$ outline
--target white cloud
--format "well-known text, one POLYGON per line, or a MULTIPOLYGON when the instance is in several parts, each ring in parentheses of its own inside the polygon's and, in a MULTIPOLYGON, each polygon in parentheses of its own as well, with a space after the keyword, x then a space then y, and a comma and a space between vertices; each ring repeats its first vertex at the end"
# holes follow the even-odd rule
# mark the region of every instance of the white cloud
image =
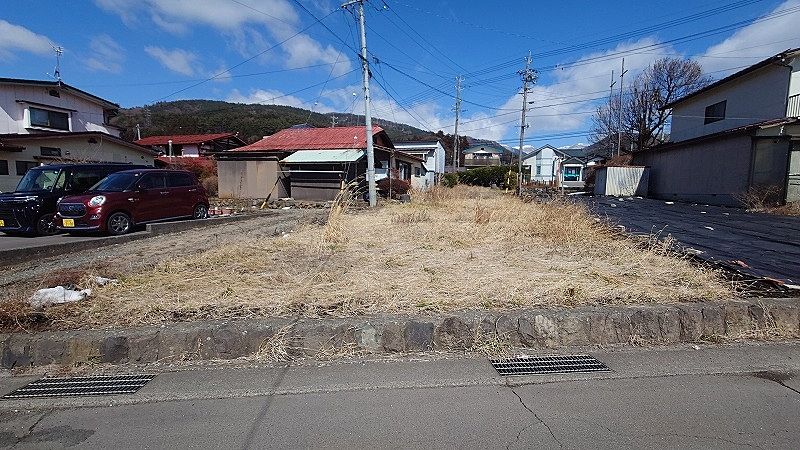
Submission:
POLYGON ((329 45, 324 47, 319 43, 306 35, 300 35, 282 44, 289 56, 286 65, 289 68, 294 68, 306 66, 318 63, 335 64, 332 73, 333 76, 341 75, 353 70, 349 59, 336 49, 329 45))
POLYGON ((185 35, 189 33, 190 29, 186 24, 178 22, 168 20, 157 14, 151 14, 151 19, 157 26, 163 30, 173 34, 181 36, 185 35))
POLYGON ((87 67, 93 70, 109 72, 110 73, 120 73, 122 70, 122 64, 125 59, 125 53, 123 48, 109 36, 104 34, 93 37, 89 42, 90 55, 86 62, 87 67))
MULTIPOLYGON (((793 13, 776 17, 762 22, 757 22, 739 30, 731 36, 720 43, 710 47, 703 53, 694 57, 702 64, 705 72, 713 72, 751 64, 768 57, 788 48, 800 46, 800 27, 798 27, 798 13, 793 13)), ((776 7, 770 13, 800 6, 800 0, 789 0, 776 7)))
POLYGON ((143 50, 159 62, 168 69, 177 73, 189 76, 193 76, 199 71, 196 67, 198 56, 192 52, 178 48, 169 50, 159 47, 149 46, 143 50))
POLYGON ((52 52, 50 40, 45 36, 35 33, 24 27, 10 23, 4 20, 0 19, 0 60, 12 59, 15 51, 28 52, 41 55, 45 55, 52 52))
MULTIPOLYGON (((337 65, 337 74, 344 73, 352 69, 352 63, 349 58, 341 54, 331 46, 324 46, 306 34, 302 33, 292 37, 298 31, 300 24, 300 17, 288 0, 246 0, 246 6, 237 3, 209 0, 94 0, 98 6, 121 17, 124 22, 130 26, 136 23, 136 13, 148 12, 154 24, 169 32, 176 33, 185 33, 196 24, 213 27, 231 40, 234 48, 241 54, 248 57, 269 48, 259 30, 263 26, 275 40, 290 39, 280 46, 286 56, 286 67, 296 67, 318 63, 331 63, 339 58, 341 63, 337 65)), ((268 58, 258 58, 261 63, 265 62, 268 58)))

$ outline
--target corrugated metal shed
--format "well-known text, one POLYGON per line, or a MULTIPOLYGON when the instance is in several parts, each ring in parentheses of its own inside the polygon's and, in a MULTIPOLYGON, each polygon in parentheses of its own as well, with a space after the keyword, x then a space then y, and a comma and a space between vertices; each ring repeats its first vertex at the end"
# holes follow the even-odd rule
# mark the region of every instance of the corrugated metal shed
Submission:
POLYGON ((647 196, 649 179, 649 167, 601 167, 597 169, 595 186, 594 191, 594 195, 602 195, 623 197, 638 196, 647 196))
POLYGON ((287 163, 341 163, 354 162, 365 155, 365 151, 356 149, 341 149, 337 150, 300 150, 285 158, 280 162, 287 163))

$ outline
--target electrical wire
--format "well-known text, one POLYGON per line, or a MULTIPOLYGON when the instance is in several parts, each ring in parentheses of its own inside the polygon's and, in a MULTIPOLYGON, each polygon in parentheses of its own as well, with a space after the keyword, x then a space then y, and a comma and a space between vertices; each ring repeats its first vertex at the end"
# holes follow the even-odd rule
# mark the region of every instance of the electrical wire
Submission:
MULTIPOLYGON (((315 24, 310 24, 294 34, 272 46, 218 73, 191 85, 178 90, 157 99, 154 102, 162 101, 168 98, 218 78, 230 72, 231 70, 241 66, 257 58, 278 47, 311 28, 315 24)), ((337 11, 335 10, 327 14, 323 19, 328 17, 337 11)), ((318 20, 318 22, 322 24, 322 22, 318 20)))

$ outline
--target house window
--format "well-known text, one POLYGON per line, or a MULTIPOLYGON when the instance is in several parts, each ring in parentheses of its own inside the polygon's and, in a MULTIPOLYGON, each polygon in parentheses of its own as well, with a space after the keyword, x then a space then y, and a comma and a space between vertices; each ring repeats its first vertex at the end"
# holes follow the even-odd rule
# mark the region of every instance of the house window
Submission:
POLYGON ((30 125, 34 126, 65 130, 69 130, 69 114, 65 112, 61 112, 31 107, 29 108, 30 118, 30 125))
POLYGON ((27 171, 31 169, 39 166, 39 163, 32 161, 16 161, 16 174, 20 176, 24 175, 27 171))
POLYGON ((581 175, 581 168, 573 166, 564 166, 563 179, 565 181, 580 181, 581 175))
POLYGON ((708 124, 719 121, 725 119, 726 109, 726 100, 725 100, 706 107, 705 112, 705 117, 704 124, 708 124))
POLYGON ((8 161, 6 160, 0 160, 0 175, 9 175, 8 165, 8 161))
POLYGON ((536 175, 541 175, 541 167, 542 166, 538 165, 536 167, 536 175))
POLYGON ((61 150, 60 148, 52 147, 40 147, 40 152, 41 156, 61 157, 61 150))

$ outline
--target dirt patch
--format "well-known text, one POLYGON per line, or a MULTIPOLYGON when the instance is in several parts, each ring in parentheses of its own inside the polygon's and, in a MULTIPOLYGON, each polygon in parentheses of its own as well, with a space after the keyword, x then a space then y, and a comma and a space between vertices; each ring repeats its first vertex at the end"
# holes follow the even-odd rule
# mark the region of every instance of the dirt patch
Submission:
MULTIPOLYGON (((117 285, 99 287, 91 300, 49 310, 54 326, 62 328, 125 326, 205 319, 281 316, 355 315, 380 312, 448 311, 469 308, 503 309, 536 306, 563 306, 713 300, 734 297, 733 288, 713 271, 694 266, 687 261, 673 257, 662 243, 649 246, 625 237, 590 216, 583 205, 561 201, 531 204, 490 189, 460 187, 437 189, 415 196, 412 204, 391 204, 372 211, 349 213, 342 208, 333 208, 327 225, 301 224, 296 231, 275 236, 248 232, 242 223, 242 235, 219 243, 207 238, 204 246, 177 251, 188 243, 172 242, 173 251, 148 258, 150 265, 125 271, 117 285)), ((140 243, 132 246, 131 251, 144 252, 140 243)))

